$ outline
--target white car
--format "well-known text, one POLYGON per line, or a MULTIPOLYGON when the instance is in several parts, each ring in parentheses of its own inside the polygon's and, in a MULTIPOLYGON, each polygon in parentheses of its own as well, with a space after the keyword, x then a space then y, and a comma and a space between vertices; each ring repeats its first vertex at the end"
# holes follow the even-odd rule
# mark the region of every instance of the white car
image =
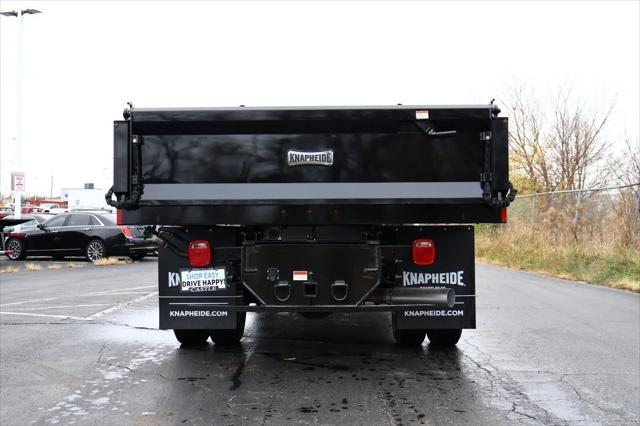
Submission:
POLYGON ((51 212, 52 209, 60 209, 60 205, 55 203, 44 203, 39 206, 45 212, 51 212))
MULTIPOLYGON (((66 213, 70 211, 68 208, 53 208, 47 211, 52 214, 57 214, 66 213)), ((48 210, 44 210, 46 211, 48 210)))

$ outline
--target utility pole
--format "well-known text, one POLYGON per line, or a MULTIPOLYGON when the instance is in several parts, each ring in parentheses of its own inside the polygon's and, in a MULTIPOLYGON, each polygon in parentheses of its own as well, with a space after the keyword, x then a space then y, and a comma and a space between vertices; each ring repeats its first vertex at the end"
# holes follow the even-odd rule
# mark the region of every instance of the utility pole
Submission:
MULTIPOLYGON (((12 172, 12 186, 14 198, 14 216, 17 220, 21 218, 21 199, 26 180, 23 173, 22 154, 23 137, 22 126, 23 100, 22 96, 23 84, 23 24, 24 15, 31 15, 41 13, 40 11, 33 9, 23 9, 18 11, 0 12, 0 15, 8 17, 15 17, 17 34, 16 42, 16 135, 14 149, 14 162, 13 166, 14 172, 21 173, 21 185, 17 185, 17 180, 12 172)), ((19 230, 19 224, 16 229, 19 230)))

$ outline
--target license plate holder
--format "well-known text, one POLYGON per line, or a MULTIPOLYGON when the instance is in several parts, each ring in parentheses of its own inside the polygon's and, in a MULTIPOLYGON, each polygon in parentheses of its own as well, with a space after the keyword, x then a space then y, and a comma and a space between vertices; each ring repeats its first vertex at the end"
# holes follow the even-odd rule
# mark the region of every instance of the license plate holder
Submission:
POLYGON ((180 269, 180 292, 185 293, 195 293, 216 291, 225 290, 228 288, 226 273, 226 269, 223 267, 216 267, 212 268, 198 268, 180 269))

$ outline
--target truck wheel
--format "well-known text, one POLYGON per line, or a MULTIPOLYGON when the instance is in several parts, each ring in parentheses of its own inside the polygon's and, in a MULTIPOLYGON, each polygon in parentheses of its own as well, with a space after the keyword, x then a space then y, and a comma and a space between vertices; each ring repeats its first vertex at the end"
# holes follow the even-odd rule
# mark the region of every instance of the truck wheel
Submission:
POLYGON ((16 238, 9 238, 6 243, 6 249, 7 251, 6 256, 11 260, 23 260, 26 256, 26 252, 24 244, 20 239, 16 238))
POLYGON ((393 335, 395 340, 397 344, 401 345, 412 346, 418 346, 422 344, 425 338, 426 330, 416 329, 398 329, 397 324, 397 318, 396 313, 392 313, 392 323, 393 335))
POLYGON ((246 314, 245 312, 238 312, 237 323, 237 327, 234 329, 219 329, 210 331, 210 336, 213 342, 217 345, 233 345, 239 343, 244 333, 246 314))
POLYGON ((177 329, 173 331, 176 337, 176 338, 181 344, 188 345, 201 345, 205 344, 209 336, 207 335, 209 334, 207 330, 193 330, 177 329))
POLYGON ((427 330, 426 333, 431 345, 442 347, 452 347, 456 345, 459 340, 461 336, 462 330, 460 329, 436 329, 434 330, 427 330))

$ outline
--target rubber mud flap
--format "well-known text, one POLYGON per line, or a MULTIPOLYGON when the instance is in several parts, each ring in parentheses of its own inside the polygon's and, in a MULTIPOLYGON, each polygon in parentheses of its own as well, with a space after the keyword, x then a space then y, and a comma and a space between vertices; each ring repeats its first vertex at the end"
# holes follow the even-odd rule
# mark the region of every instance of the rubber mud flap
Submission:
POLYGON ((209 305, 210 306, 203 305, 203 299, 160 299, 160 329, 235 329, 236 325, 238 313, 236 312, 225 310, 223 306, 209 305))
MULTIPOLYGON (((235 329, 238 316, 238 312, 226 310, 224 306, 237 305, 239 298, 237 277, 232 263, 225 261, 219 252, 209 266, 201 267, 194 267, 189 264, 188 258, 178 255, 168 248, 160 247, 158 262, 159 302, 160 329, 235 329)), ((185 236, 171 237, 172 243, 179 247, 184 244, 184 240, 208 240, 214 237, 207 231, 200 232, 192 232, 185 236)))
POLYGON ((404 288, 430 287, 435 288, 449 288, 455 291, 455 304, 451 307, 428 307, 398 311, 397 316, 397 328, 409 330, 476 328, 476 327, 474 235, 473 226, 447 226, 445 227, 424 227, 421 231, 409 230, 399 238, 411 242, 421 238, 430 238, 435 245, 435 258, 433 263, 427 266, 415 265, 410 245, 405 252, 396 252, 401 261, 398 265, 396 286, 404 288))

